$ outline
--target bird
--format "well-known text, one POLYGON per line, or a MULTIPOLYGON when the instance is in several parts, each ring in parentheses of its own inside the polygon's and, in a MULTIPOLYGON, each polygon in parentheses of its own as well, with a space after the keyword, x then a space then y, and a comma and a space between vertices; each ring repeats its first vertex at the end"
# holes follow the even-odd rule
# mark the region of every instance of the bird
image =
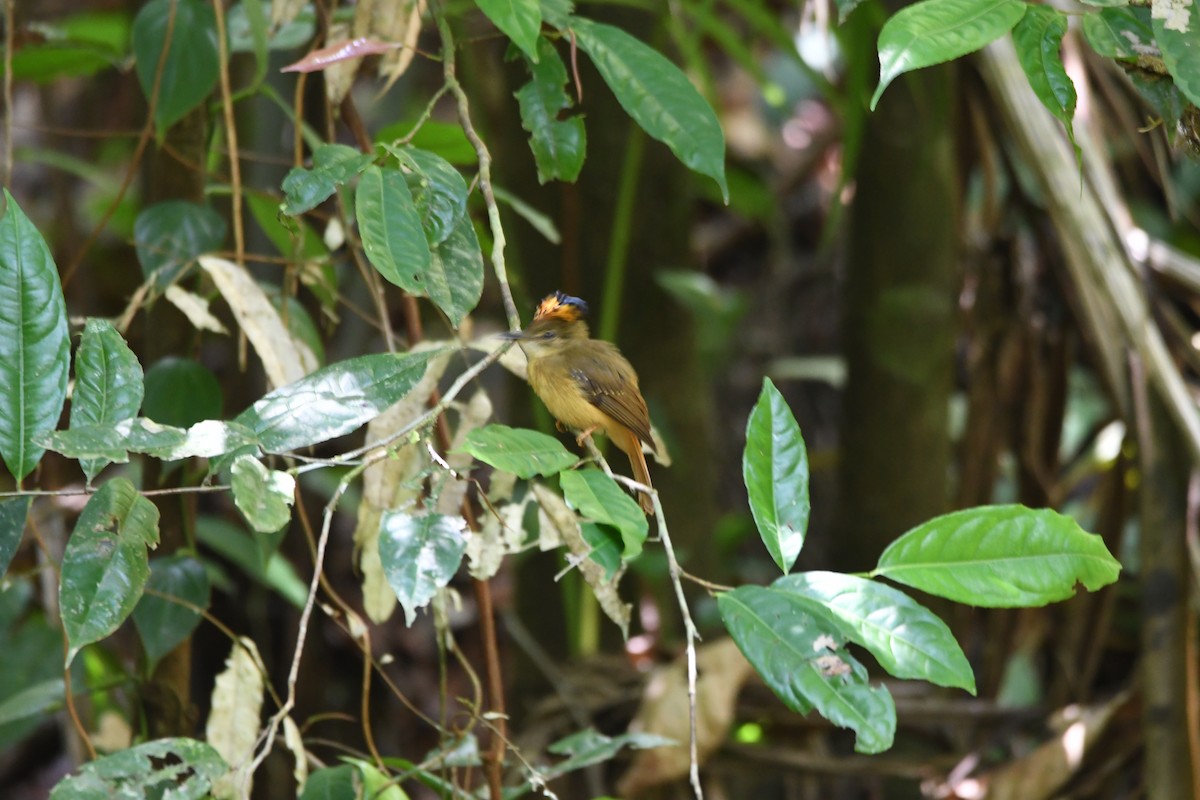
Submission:
MULTIPOLYGON (((652 488, 642 442, 654 450, 648 408, 640 390, 638 376, 632 365, 611 342, 591 338, 586 320, 588 305, 582 299, 557 291, 540 301, 529 325, 522 330, 503 333, 502 338, 517 341, 528 358, 528 383, 562 428, 577 433, 576 441, 579 446, 596 431, 602 431, 629 458, 635 481, 652 488)), ((638 501, 644 513, 654 516, 654 505, 650 494, 638 491, 638 501)))

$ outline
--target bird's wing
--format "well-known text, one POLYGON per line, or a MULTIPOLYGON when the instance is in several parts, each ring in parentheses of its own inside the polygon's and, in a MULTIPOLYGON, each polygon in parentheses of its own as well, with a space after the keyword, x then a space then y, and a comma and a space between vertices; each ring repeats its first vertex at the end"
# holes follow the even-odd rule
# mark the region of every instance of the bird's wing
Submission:
POLYGON ((653 438, 650 432, 649 412, 638 388, 636 374, 623 357, 617 354, 617 359, 602 360, 590 358, 571 369, 571 373, 587 400, 604 413, 631 430, 643 441, 653 447, 653 438))

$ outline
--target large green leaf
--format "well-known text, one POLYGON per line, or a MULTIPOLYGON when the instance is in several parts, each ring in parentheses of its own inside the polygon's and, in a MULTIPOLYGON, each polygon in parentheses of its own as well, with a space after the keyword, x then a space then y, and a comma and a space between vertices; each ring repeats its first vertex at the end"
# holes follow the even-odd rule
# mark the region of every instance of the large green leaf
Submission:
POLYGON ((151 741, 96 759, 81 766, 78 771, 59 782, 50 794, 50 800, 131 800, 135 798, 162 798, 166 800, 201 800, 211 795, 216 780, 230 771, 229 767, 213 747, 204 742, 185 738, 172 738, 151 741))
POLYGON ((459 517, 428 513, 416 515, 395 511, 382 514, 380 526, 379 551, 386 578, 403 608, 408 626, 414 623, 417 610, 425 606, 440 588, 444 587, 456 573, 466 549, 466 521, 459 517))
POLYGON ((430 249, 405 176, 398 169, 370 166, 363 172, 358 184, 355 197, 356 217, 364 250, 370 262, 384 278, 408 292, 423 295, 427 293, 425 274, 431 259, 430 249))
POLYGON ((78 520, 65 549, 62 563, 59 602, 69 647, 66 661, 68 665, 83 646, 106 637, 118 627, 136 606, 149 574, 147 548, 157 546, 159 513, 155 505, 142 496, 128 480, 119 477, 106 483, 89 500, 78 520))
POLYGON ((172 200, 151 205, 139 214, 135 223, 134 234, 139 263, 146 278, 154 278, 156 286, 162 289, 174 282, 183 270, 200 255, 219 249, 225 239, 226 227, 223 217, 210 207, 180 200, 172 200))
POLYGON ((210 5, 200 0, 150 0, 140 11, 133 22, 132 41, 138 79, 147 98, 153 97, 157 79, 158 85, 155 109, 155 123, 159 136, 205 99, 216 85, 219 75, 220 62, 215 15, 210 5), (169 48, 164 59, 163 52, 169 40, 169 48), (160 61, 162 65, 161 80, 158 79, 160 61))
POLYGON ((478 304, 482 291, 484 276, 484 264, 479 242, 470 218, 463 216, 447 239, 432 250, 430 263, 425 275, 426 291, 431 300, 445 313, 456 328, 464 317, 478 304))
POLYGON ((1194 105, 1200 106, 1200 2, 1193 0, 1185 6, 1182 2, 1168 5, 1170 18, 1153 18, 1152 24, 1156 39, 1161 50, 1163 61, 1177 86, 1194 105))
POLYGON ((712 108, 679 68, 662 55, 621 29, 576 17, 570 21, 578 46, 588 54, 626 112, 652 137, 665 143, 686 166, 695 171, 713 178, 721 188, 724 199, 728 202, 728 187, 725 176, 725 141, 720 125, 712 108))
POLYGON ((586 131, 582 115, 562 117, 574 104, 564 88, 568 81, 566 68, 553 44, 544 38, 538 40, 538 58, 536 62, 527 58, 526 63, 530 73, 530 81, 515 92, 519 107, 523 128, 530 133, 530 146, 534 156, 540 184, 554 179, 573 182, 577 179, 586 157, 586 131))
POLYGON ((20 544, 32 499, 27 496, 0 499, 0 579, 4 576, 20 544))
POLYGON ((643 544, 648 534, 648 520, 637 502, 611 478, 598 469, 586 468, 560 473, 560 483, 566 502, 586 519, 614 527, 620 532, 623 544, 622 556, 627 560, 634 558, 641 552, 643 544))
POLYGON ((498 469, 511 472, 524 479, 529 479, 536 475, 551 476, 575 464, 579 459, 567 450, 556 438, 533 430, 509 427, 501 424, 492 424, 469 431, 460 448, 478 459, 498 469))
POLYGON ((895 705, 886 687, 868 685, 864 667, 843 651, 830 652, 829 645, 843 638, 839 627, 827 621, 823 623, 809 611, 807 603, 789 592, 754 586, 743 586, 733 591, 718 594, 718 605, 724 624, 742 652, 768 685, 789 708, 803 714, 813 707, 834 725, 855 730, 857 752, 880 753, 891 746, 896 726, 895 705))
MULTIPOLYGON (((75 386, 71 401, 70 425, 73 429, 81 426, 113 423, 135 417, 141 406, 144 392, 143 373, 139 362, 115 328, 108 321, 92 318, 87 321, 75 362, 75 386)), ((108 462, 102 459, 83 459, 81 465, 89 484, 108 462)))
POLYGON ((1050 510, 1032 510, 1015 504, 968 509, 937 517, 902 535, 885 550, 871 576, 883 576, 920 590, 966 604, 989 607, 1021 607, 1042 605, 1072 597, 1077 581, 1092 591, 1116 581, 1121 568, 1098 535, 1085 533, 1074 520, 1050 510))
POLYGON ((46 435, 39 440, 50 449, 74 459, 105 459, 112 462, 126 463, 129 452, 143 453, 167 461, 197 457, 214 458, 236 451, 246 451, 256 446, 257 441, 253 433, 240 423, 215 420, 206 420, 186 429, 164 426, 145 418, 134 418, 115 423, 83 426, 46 435))
POLYGON ((884 24, 879 37, 880 81, 869 107, 873 110, 887 86, 897 77, 906 72, 952 60, 978 50, 1011 30, 1024 15, 1027 5, 1021 0, 923 0, 900 10, 884 24))
POLYGON ((759 398, 748 419, 743 464, 743 477, 748 493, 751 510, 763 541, 773 559, 784 573, 790 570, 803 546, 810 510, 808 489, 809 473, 806 448, 798 426, 785 400, 768 377, 764 379, 759 398))
MULTIPOLYGON (((308 588, 307 581, 301 579, 289 561, 276 551, 281 536, 267 534, 251 534, 237 525, 216 517, 202 516, 197 520, 196 531, 197 540, 243 571, 253 579, 265 586, 298 609, 303 609, 307 598, 308 588)), ((229 590, 236 596, 241 592, 240 584, 229 590)))
POLYGON ((288 473, 269 469, 256 458, 250 455, 242 455, 233 462, 231 482, 235 503, 253 529, 262 533, 271 533, 279 530, 290 522, 295 489, 295 478, 288 473))
POLYGON ((312 156, 313 167, 309 169, 299 167, 293 168, 283 180, 282 187, 286 197, 280 210, 285 214, 294 216, 310 210, 326 200, 343 184, 365 169, 371 164, 373 157, 349 146, 338 144, 322 144, 315 149, 312 156))
POLYGON ((175 598, 197 608, 208 609, 211 589, 207 570, 195 557, 181 553, 150 561, 150 576, 143 595, 132 613, 132 618, 142 641, 146 656, 148 674, 160 659, 189 637, 199 624, 201 617, 199 612, 169 598, 175 598))
POLYGON ((45 241, 5 188, 3 216, 0 220, 0 456, 18 482, 34 470, 44 451, 34 439, 56 427, 66 396, 69 350, 66 309, 56 267, 45 241))
POLYGON ((321 368, 298 381, 270 392, 233 420, 252 431, 263 449, 273 453, 281 453, 305 447, 350 433, 373 418, 408 393, 424 375, 427 363, 436 352, 397 354, 372 354, 350 359, 321 368))
POLYGON ((1049 111, 1065 125, 1069 137, 1074 143, 1073 120, 1077 97, 1075 88, 1063 65, 1060 51, 1063 38, 1067 30, 1067 18, 1064 13, 1050 6, 1030 5, 1025 14, 1012 30, 1013 40, 1020 63, 1036 96, 1049 111))
POLYGON ((335 767, 325 767, 317 770, 310 774, 305 783, 298 800, 360 800, 361 780, 357 770, 349 764, 343 764, 335 767))
POLYGON ((476 0, 476 4, 484 14, 528 56, 534 61, 538 60, 538 45, 542 19, 540 0, 476 0))
POLYGON ((879 582, 834 572, 809 572, 780 577, 772 584, 772 588, 792 593, 809 601, 806 607, 817 618, 833 616, 848 639, 870 650, 884 669, 896 677, 925 680, 943 686, 962 688, 975 693, 975 679, 970 665, 950 630, 943 621, 926 608, 894 588, 879 582))

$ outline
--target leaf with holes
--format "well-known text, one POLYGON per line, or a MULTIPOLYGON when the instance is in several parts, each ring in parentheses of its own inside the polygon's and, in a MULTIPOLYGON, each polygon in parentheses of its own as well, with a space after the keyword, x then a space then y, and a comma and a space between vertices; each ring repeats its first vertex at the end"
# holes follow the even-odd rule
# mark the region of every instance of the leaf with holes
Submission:
POLYGON ((564 88, 568 81, 566 68, 555 47, 547 39, 538 39, 538 61, 526 58, 526 65, 530 73, 530 81, 515 92, 519 107, 523 127, 530 135, 529 143, 536 162, 539 182, 543 184, 551 180, 575 182, 582 168, 586 154, 586 131, 583 118, 579 115, 563 117, 574 105, 564 88))
POLYGON ((171 738, 151 741, 99 758, 81 766, 78 771, 59 782, 50 794, 50 800, 93 800, 97 798, 142 798, 157 797, 172 800, 202 800, 211 795, 216 781, 229 771, 229 767, 213 747, 204 742, 183 738, 171 738))

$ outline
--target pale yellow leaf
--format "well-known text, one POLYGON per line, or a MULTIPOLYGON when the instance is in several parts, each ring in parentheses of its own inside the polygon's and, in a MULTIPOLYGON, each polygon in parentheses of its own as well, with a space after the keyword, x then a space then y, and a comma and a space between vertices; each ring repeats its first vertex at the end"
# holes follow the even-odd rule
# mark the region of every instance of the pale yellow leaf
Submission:
POLYGON ((175 283, 166 289, 165 296, 189 321, 197 330, 207 330, 215 333, 228 335, 228 331, 220 321, 210 313, 208 302, 203 298, 180 287, 175 283))
POLYGON ((247 771, 253 758, 259 731, 264 689, 263 676, 265 672, 254 641, 246 637, 239 637, 226 661, 226 668, 217 676, 211 699, 211 709, 206 726, 206 741, 221 755, 232 771, 214 784, 213 794, 219 798, 238 798, 248 796, 251 785, 251 776, 247 771))
POLYGON ((308 760, 299 728, 289 715, 283 719, 284 742, 287 749, 292 753, 294 760, 293 774, 297 784, 295 794, 298 798, 303 792, 304 786, 308 776, 308 760))

